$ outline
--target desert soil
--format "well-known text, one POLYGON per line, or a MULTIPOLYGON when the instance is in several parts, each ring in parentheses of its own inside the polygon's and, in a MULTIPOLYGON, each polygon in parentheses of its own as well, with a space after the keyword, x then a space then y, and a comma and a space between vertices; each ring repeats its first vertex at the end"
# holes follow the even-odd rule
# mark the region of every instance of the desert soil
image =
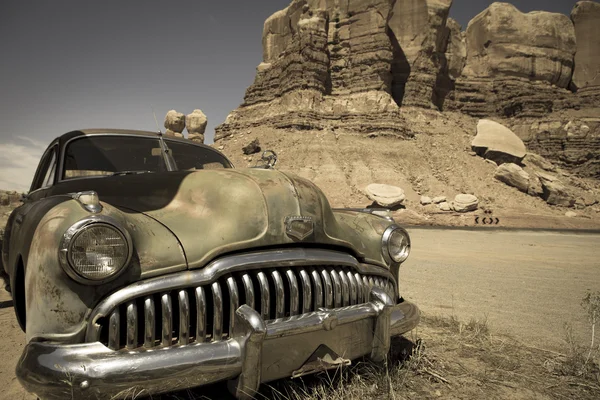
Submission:
MULTIPOLYGON (((433 229, 411 228, 413 251, 409 260, 401 269, 401 290, 404 296, 418 304, 426 316, 456 317, 466 322, 473 318, 486 321, 492 332, 499 334, 508 333, 518 343, 560 352, 566 349, 564 323, 571 323, 577 339, 584 345, 589 338, 589 330, 580 302, 587 290, 600 291, 600 235, 534 231, 478 231, 454 229, 433 229)), ((0 289, 0 351, 5 361, 0 366, 0 399, 33 399, 22 390, 14 375, 14 368, 24 346, 24 336, 15 320, 10 296, 0 289)), ((462 357, 457 348, 447 349, 444 343, 449 333, 438 327, 426 323, 417 333, 440 351, 452 351, 453 357, 462 357)), ((516 376, 504 376, 508 385, 493 388, 494 398, 527 398, 530 394, 516 376), (511 385, 518 389, 509 390, 511 385)), ((485 392, 466 385, 463 391, 455 386, 451 392, 444 391, 445 386, 442 382, 439 393, 473 399, 485 392)), ((429 394, 417 393, 414 398, 437 396, 435 391, 429 394)), ((460 360, 463 365, 468 365, 468 360, 460 360)))
MULTIPOLYGON (((259 139, 262 150, 274 150, 279 158, 276 168, 285 171, 290 171, 309 179, 322 189, 333 207, 364 207, 372 204, 363 191, 369 183, 383 183, 401 187, 406 193, 405 207, 395 212, 394 216, 398 222, 415 225, 460 226, 476 226, 474 216, 481 215, 499 217, 499 226, 525 228, 566 229, 600 229, 600 204, 575 210, 547 205, 542 199, 525 194, 494 179, 495 165, 471 153, 471 142, 475 136, 477 119, 458 114, 416 109, 403 111, 408 126, 416 137, 406 140, 392 136, 356 134, 339 130, 305 131, 283 131, 265 127, 253 128, 217 142, 214 146, 223 152, 240 168, 260 165, 260 154, 244 155, 241 149, 255 139, 259 139), (471 193, 479 198, 480 208, 476 213, 460 214, 442 212, 434 205, 420 206, 421 195, 432 197, 445 196, 450 202, 458 193, 471 193), (576 218, 564 217, 569 209, 578 213, 576 218)), ((553 174, 575 191, 574 196, 592 190, 600 198, 600 180, 578 178, 558 166, 553 174)))

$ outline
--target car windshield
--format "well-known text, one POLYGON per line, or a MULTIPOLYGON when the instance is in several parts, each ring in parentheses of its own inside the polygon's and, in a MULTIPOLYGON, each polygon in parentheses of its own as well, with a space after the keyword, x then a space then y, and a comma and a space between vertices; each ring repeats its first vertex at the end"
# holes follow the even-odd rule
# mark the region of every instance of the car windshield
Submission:
MULTIPOLYGON (((167 170, 158 138, 138 136, 89 136, 76 139, 69 143, 66 149, 62 179, 71 179, 80 177, 99 176, 107 176, 122 173, 162 172, 167 170)), ((226 158, 215 151, 197 145, 165 140, 179 170, 192 170, 227 168, 232 168, 231 164, 226 158)))

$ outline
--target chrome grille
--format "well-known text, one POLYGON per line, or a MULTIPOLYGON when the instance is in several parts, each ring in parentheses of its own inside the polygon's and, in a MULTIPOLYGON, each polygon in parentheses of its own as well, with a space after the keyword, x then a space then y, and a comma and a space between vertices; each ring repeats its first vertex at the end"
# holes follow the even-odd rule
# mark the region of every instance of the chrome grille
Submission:
POLYGON ((139 297, 119 305, 98 322, 100 326, 100 341, 113 350, 164 347, 206 342, 215 342, 228 339, 235 325, 235 312, 240 305, 246 304, 257 311, 266 320, 273 320, 312 312, 322 308, 334 309, 369 302, 368 296, 372 287, 376 286, 385 290, 394 299, 396 291, 392 280, 381 276, 362 274, 346 266, 319 266, 315 267, 301 267, 258 269, 227 274, 209 284, 157 293, 139 297))

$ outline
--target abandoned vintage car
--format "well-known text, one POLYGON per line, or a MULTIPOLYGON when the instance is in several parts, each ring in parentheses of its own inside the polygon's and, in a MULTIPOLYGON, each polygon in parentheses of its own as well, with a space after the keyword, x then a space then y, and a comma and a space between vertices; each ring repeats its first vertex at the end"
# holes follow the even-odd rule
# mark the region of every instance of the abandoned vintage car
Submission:
POLYGON ((387 215, 377 215, 372 210, 332 209, 321 190, 306 179, 270 168, 235 169, 225 156, 211 147, 150 132, 115 130, 87 130, 68 133, 54 140, 43 155, 25 203, 10 215, 3 243, 2 262, 8 277, 18 321, 26 334, 27 344, 17 366, 17 377, 25 388, 42 399, 85 398, 118 398, 137 393, 148 395, 199 386, 224 380, 237 398, 252 398, 261 383, 287 377, 296 377, 339 366, 366 355, 379 362, 387 355, 391 337, 407 333, 419 323, 419 309, 398 294, 399 265, 410 255, 410 236, 387 215))

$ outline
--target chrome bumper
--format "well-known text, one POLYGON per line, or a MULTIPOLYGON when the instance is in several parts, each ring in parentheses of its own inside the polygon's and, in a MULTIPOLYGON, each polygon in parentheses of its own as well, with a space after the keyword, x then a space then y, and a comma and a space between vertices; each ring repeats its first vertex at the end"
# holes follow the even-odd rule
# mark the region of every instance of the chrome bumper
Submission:
POLYGON ((237 309, 235 329, 231 339, 219 342, 194 344, 168 348, 127 352, 110 350, 101 343, 67 345, 31 342, 27 345, 17 366, 16 375, 25 389, 44 399, 60 399, 69 398, 86 399, 131 397, 169 392, 228 380, 230 391, 238 398, 252 398, 261 383, 290 376, 301 368, 320 345, 324 345, 343 358, 352 359, 368 355, 375 361, 382 361, 388 352, 391 338, 412 330, 419 322, 420 314, 416 305, 405 301, 396 305, 382 289, 372 288, 368 303, 332 310, 324 310, 289 318, 265 322, 255 310, 244 304, 237 309))

